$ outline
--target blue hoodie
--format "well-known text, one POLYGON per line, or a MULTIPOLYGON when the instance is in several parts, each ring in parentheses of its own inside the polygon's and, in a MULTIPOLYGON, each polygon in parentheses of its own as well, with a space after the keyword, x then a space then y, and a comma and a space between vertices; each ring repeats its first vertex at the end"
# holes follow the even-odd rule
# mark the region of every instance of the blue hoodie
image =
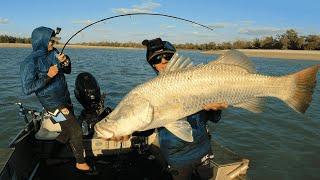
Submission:
POLYGON ((170 166, 177 168, 186 166, 190 166, 193 164, 198 164, 201 162, 201 158, 210 153, 211 153, 211 142, 210 138, 207 133, 206 124, 208 120, 216 123, 220 120, 221 116, 221 111, 207 111, 203 110, 187 117, 187 120, 190 124, 192 128, 193 142, 187 142, 175 136, 171 132, 164 128, 158 128, 159 135, 159 139, 160 147, 161 151, 170 166))
POLYGON ((71 73, 71 66, 70 62, 68 68, 62 66, 57 59, 54 51, 48 51, 48 44, 51 37, 55 35, 54 30, 46 27, 37 27, 32 33, 31 37, 33 50, 31 54, 27 56, 25 60, 21 62, 20 67, 20 73, 22 84, 22 88, 24 93, 28 95, 35 93, 41 103, 45 109, 53 109, 66 104, 70 103, 70 94, 68 90, 67 85, 65 78, 64 73, 71 73), (57 65, 59 70, 58 74, 52 78, 47 75, 49 68, 53 65, 57 65))

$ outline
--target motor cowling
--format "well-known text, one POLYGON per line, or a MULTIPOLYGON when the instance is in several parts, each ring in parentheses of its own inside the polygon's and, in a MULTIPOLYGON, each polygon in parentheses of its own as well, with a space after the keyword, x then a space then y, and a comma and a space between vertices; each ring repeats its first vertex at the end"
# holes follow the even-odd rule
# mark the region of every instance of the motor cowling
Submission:
POLYGON ((98 109, 101 104, 101 101, 103 101, 101 97, 100 87, 93 75, 87 72, 83 72, 79 74, 78 75, 75 82, 75 87, 74 91, 76 98, 83 107, 84 109, 89 110, 94 110, 98 109))

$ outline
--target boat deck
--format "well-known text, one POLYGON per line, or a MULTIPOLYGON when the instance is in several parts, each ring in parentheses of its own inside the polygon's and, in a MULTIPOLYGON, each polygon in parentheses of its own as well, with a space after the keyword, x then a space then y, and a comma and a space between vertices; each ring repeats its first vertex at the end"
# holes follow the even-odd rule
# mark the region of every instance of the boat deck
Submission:
POLYGON ((2 172, 2 171, 5 167, 11 156, 14 151, 14 149, 10 148, 0 148, 0 172, 2 172))
POLYGON ((95 176, 84 175, 76 171, 74 159, 51 159, 41 160, 35 179, 75 179, 79 180, 90 179, 100 180, 104 179, 170 179, 170 177, 156 160, 150 159, 144 155, 140 155, 134 152, 130 152, 130 153, 118 155, 101 157, 93 157, 90 159, 88 161, 91 167, 95 167, 99 174, 95 176), (161 168, 163 171, 161 172, 161 168))
MULTIPOLYGON (((56 141, 52 140, 47 141, 34 139, 34 133, 22 133, 18 136, 19 141, 14 145, 14 149, 8 148, 0 152, 3 156, 4 160, 2 165, 0 177, 1 180, 14 179, 46 180, 55 179, 74 179, 78 180, 87 179, 93 179, 97 180, 104 179, 117 179, 115 180, 128 179, 155 180, 159 179, 164 180, 171 178, 168 168, 157 148, 153 145, 147 146, 136 147, 134 142, 133 147, 129 149, 122 145, 120 149, 112 149, 119 145, 109 142, 104 143, 94 139, 85 139, 84 144, 86 148, 87 157, 86 161, 100 173, 95 176, 90 176, 79 173, 75 168, 75 161, 72 153, 69 147, 56 141)), ((249 160, 243 158, 224 147, 215 141, 213 141, 212 148, 214 156, 213 164, 214 180, 237 179, 246 179, 246 173, 249 164, 249 160)))

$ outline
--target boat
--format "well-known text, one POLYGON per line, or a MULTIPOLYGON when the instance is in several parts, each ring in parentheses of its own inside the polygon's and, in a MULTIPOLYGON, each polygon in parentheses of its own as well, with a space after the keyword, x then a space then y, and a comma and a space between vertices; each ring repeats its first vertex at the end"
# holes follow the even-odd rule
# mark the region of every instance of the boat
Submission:
MULTIPOLYGON (((96 82, 96 90, 95 94, 98 98, 100 106, 94 105, 100 109, 95 118, 89 118, 82 122, 83 138, 86 160, 90 166, 99 172, 98 175, 92 176, 80 173, 75 168, 75 160, 72 152, 68 145, 62 144, 55 140, 61 131, 61 129, 58 123, 54 124, 50 119, 50 114, 43 110, 39 111, 32 108, 27 108, 21 103, 17 103, 19 109, 19 113, 24 120, 26 124, 9 144, 8 148, 1 148, 0 167, 0 180, 26 180, 75 179, 79 180, 86 179, 93 179, 97 180, 104 179, 144 179, 142 180, 153 179, 170 180, 172 171, 161 155, 156 140, 156 133, 134 133, 128 140, 116 141, 96 138, 93 134, 93 127, 96 122, 100 120, 108 114, 109 109, 104 107, 104 97, 100 95, 100 90, 96 82)), ((247 170, 249 166, 249 160, 241 157, 221 145, 217 141, 213 141, 213 153, 215 157, 211 164, 214 175, 213 180, 247 179, 247 170)), ((74 92, 77 98, 84 108, 80 116, 86 116, 86 107, 91 108, 94 106, 87 106, 86 101, 77 97, 85 97, 81 93, 81 88, 88 88, 83 84, 84 80, 80 78, 80 91, 74 92)), ((192 179, 198 179, 196 176, 192 179)))

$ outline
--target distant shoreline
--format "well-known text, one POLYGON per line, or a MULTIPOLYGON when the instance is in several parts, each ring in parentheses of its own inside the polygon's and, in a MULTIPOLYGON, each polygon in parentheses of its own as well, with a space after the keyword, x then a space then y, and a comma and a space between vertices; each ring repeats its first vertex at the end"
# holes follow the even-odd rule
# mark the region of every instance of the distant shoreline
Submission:
MULTIPOLYGON (((67 48, 71 48, 86 49, 84 48, 91 49, 89 48, 94 49, 145 49, 143 48, 127 47, 123 47, 105 46, 94 46, 82 45, 78 45, 68 44, 67 48)), ((31 48, 31 44, 15 43, 0 43, 0 48, 31 48)), ((55 45, 55 47, 62 48, 63 46, 63 44, 57 44, 59 45, 55 45)))
MULTIPOLYGON (((277 50, 257 49, 237 49, 250 57, 255 57, 274 58, 287 59, 308 60, 316 60, 320 61, 320 51, 314 50, 277 50)), ((124 47, 102 46, 96 46, 78 45, 74 45, 70 44, 67 48, 77 48, 98 49, 136 49, 136 50, 140 49, 144 49, 145 48, 124 47)), ((31 48, 31 44, 13 43, 0 43, 0 48, 31 48)), ((201 53, 208 55, 219 55, 229 50, 210 50, 208 51, 201 51, 201 53)), ((63 45, 63 44, 59 44, 55 46, 62 49, 63 45)))
MULTIPOLYGON (((273 58, 288 59, 307 60, 319 60, 320 62, 320 51, 314 50, 278 50, 260 49, 237 49, 247 55, 249 57, 256 57, 273 58)), ((222 54, 228 50, 210 50, 208 51, 202 51, 201 53, 208 55, 212 55, 213 54, 218 55, 222 54)))

